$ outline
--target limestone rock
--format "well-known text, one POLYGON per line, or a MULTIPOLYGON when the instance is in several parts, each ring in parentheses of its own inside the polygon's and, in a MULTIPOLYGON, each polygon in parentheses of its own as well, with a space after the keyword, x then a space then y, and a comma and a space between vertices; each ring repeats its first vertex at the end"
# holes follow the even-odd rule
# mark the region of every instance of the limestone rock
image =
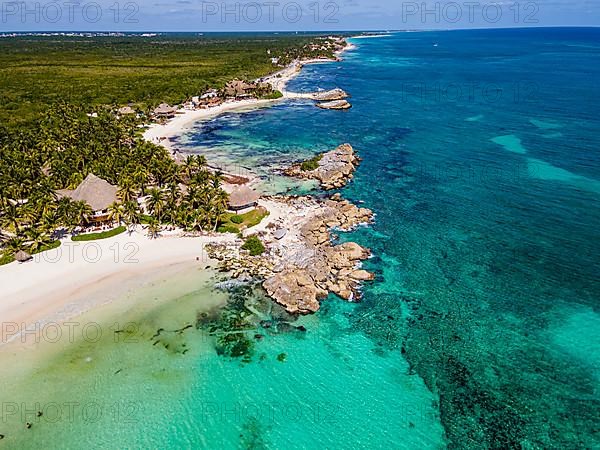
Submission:
POLYGON ((337 88, 329 91, 319 92, 312 95, 312 98, 317 101, 326 101, 328 102, 333 101, 337 101, 345 99, 350 96, 343 90, 339 88, 337 88))
POLYGON ((355 270, 357 271, 353 271, 350 275, 350 278, 360 281, 369 281, 374 279, 374 274, 364 270, 355 270))
POLYGON ((287 212, 279 219, 277 227, 264 232, 263 241, 268 250, 263 255, 254 257, 245 252, 239 252, 242 240, 227 245, 219 244, 206 247, 210 256, 221 261, 222 270, 229 271, 233 276, 242 278, 253 277, 263 280, 263 285, 268 295, 292 314, 308 314, 319 310, 321 300, 333 293, 349 301, 355 301, 361 298, 361 283, 374 279, 374 275, 360 268, 360 262, 370 257, 370 251, 356 243, 348 242, 337 245, 332 244, 331 231, 333 227, 342 230, 349 230, 359 225, 372 221, 373 215, 369 209, 359 208, 338 195, 326 200, 307 197, 288 197, 272 198, 287 212), (289 232, 279 240, 269 237, 281 226, 289 232))
POLYGON ((353 178, 353 174, 360 161, 353 148, 350 144, 343 144, 337 148, 328 152, 323 153, 316 169, 312 170, 302 170, 301 164, 296 164, 285 171, 286 175, 310 179, 315 179, 319 181, 323 189, 328 190, 344 187, 348 181, 353 178))
POLYGON ((346 100, 335 100, 337 101, 325 102, 317 103, 316 105, 318 108, 332 110, 346 110, 351 108, 353 106, 346 100))
POLYGON ((281 273, 276 274, 268 278, 264 281, 263 286, 270 297, 280 304, 285 307, 288 312, 293 313, 305 314, 318 311, 320 307, 319 299, 324 297, 324 291, 319 289, 308 281, 306 275, 299 271, 293 271, 287 270, 281 273))

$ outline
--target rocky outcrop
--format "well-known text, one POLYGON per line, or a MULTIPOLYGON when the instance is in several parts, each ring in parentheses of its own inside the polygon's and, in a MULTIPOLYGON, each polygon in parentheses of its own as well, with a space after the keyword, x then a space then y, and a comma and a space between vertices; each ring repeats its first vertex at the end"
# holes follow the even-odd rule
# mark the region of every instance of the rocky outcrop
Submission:
POLYGON ((351 108, 353 106, 346 100, 336 100, 338 101, 334 101, 318 103, 317 102, 316 106, 322 109, 335 110, 346 110, 351 108))
POLYGON ((359 158, 350 144, 344 144, 333 150, 325 153, 314 160, 318 166, 312 170, 304 170, 303 164, 296 164, 285 171, 285 175, 309 179, 315 179, 319 181, 322 188, 326 190, 341 188, 353 177, 353 173, 360 162, 359 158))
POLYGON ((320 307, 320 301, 333 293, 346 300, 355 301, 361 298, 361 283, 373 279, 374 275, 360 268, 360 262, 370 256, 370 251, 353 242, 334 245, 331 241, 331 229, 348 231, 359 225, 371 222, 374 215, 370 210, 358 207, 336 195, 326 200, 317 200, 309 197, 287 198, 278 198, 275 203, 286 211, 277 227, 283 226, 290 231, 281 239, 276 239, 270 229, 264 232, 261 237, 267 249, 267 253, 258 257, 252 257, 233 248, 214 246, 209 249, 209 256, 222 260, 222 268, 231 272, 236 277, 251 276, 263 279, 263 286, 270 297, 292 314, 305 314, 316 312, 320 307))
POLYGON ((325 298, 328 293, 318 288, 313 281, 303 270, 297 269, 291 269, 271 276, 264 281, 263 285, 269 296, 284 306, 288 312, 295 314, 303 314, 316 311, 320 308, 319 300, 325 298))
POLYGON ((330 231, 333 227, 342 230, 349 230, 362 223, 369 223, 372 219, 372 211, 358 207, 336 196, 336 200, 328 200, 324 202, 322 212, 311 218, 301 227, 300 234, 306 245, 306 259, 281 273, 276 273, 265 280, 264 286, 270 296, 290 312, 297 313, 308 313, 317 311, 320 306, 319 301, 325 298, 329 293, 333 293, 346 300, 353 301, 361 298, 360 290, 361 282, 374 279, 374 275, 358 267, 361 261, 370 257, 370 251, 355 243, 350 242, 338 245, 332 245, 330 231))
POLYGON ((319 92, 312 94, 312 98, 317 101, 329 102, 333 101, 337 101, 345 99, 350 95, 341 89, 337 88, 329 91, 319 92))

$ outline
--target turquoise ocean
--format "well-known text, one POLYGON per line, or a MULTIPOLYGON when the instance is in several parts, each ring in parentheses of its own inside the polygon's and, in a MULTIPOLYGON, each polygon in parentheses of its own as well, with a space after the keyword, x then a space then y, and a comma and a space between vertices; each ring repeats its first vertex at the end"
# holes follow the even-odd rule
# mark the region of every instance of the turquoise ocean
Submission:
MULTIPOLYGON (((134 402, 129 415, 66 423, 39 423, 17 445, 23 449, 44 442, 48 448, 113 448, 332 449, 365 448, 433 449, 442 448, 600 448, 600 132, 600 29, 525 29, 399 33, 386 37, 351 40, 357 46, 339 62, 307 66, 288 88, 304 92, 341 87, 351 94, 351 111, 322 111, 308 101, 294 100, 246 113, 229 113, 198 125, 175 142, 184 152, 205 154, 211 163, 232 170, 258 172, 264 179, 264 192, 303 192, 277 173, 281 167, 348 141, 364 160, 342 195, 376 212, 376 223, 337 237, 371 247, 374 257, 364 264, 378 278, 364 287, 363 301, 351 305, 331 295, 317 314, 294 321, 250 285, 199 285, 173 300, 174 306, 141 319, 149 330, 194 327, 174 334, 167 345, 143 338, 134 346, 113 344, 84 351, 96 354, 99 366, 53 382, 73 383, 75 397, 82 401, 99 398, 134 402), (232 334, 245 336, 239 358, 225 355, 217 337, 232 334), (203 310, 206 295, 220 306, 203 310)), ((70 357, 71 368, 83 367, 78 358, 70 357)))

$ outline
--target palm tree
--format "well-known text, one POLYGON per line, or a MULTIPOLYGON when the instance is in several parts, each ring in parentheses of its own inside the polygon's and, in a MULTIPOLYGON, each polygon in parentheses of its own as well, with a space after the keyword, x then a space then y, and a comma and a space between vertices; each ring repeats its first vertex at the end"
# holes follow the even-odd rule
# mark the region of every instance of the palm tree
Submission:
POLYGON ((176 204, 178 201, 181 194, 181 190, 178 185, 177 183, 170 183, 168 187, 168 199, 167 199, 169 203, 176 204))
POLYGON ((206 217, 205 213, 199 209, 197 209, 192 211, 187 215, 186 220, 186 229, 194 231, 201 231, 203 228, 203 224, 205 223, 206 217))
POLYGON ((190 212, 191 210, 186 202, 182 202, 176 209, 174 212, 172 222, 176 225, 184 229, 188 229, 188 224, 190 220, 190 212))
POLYGON ((223 178, 223 176, 222 172, 218 171, 212 174, 211 174, 210 178, 211 184, 213 189, 219 189, 221 186, 223 178))
POLYGON ((5 244, 5 249, 9 251, 12 255, 13 254, 21 250, 25 250, 26 249, 26 245, 25 241, 22 237, 14 236, 8 239, 5 244))
POLYGON ((93 215, 93 211, 90 205, 84 201, 77 201, 72 203, 73 209, 73 216, 74 221, 76 220, 80 223, 86 224, 89 222, 89 218, 93 215))
POLYGON ((147 232, 148 236, 150 239, 154 239, 158 237, 161 230, 160 224, 158 220, 154 217, 153 217, 149 219, 147 228, 147 232))
POLYGON ((160 221, 165 205, 165 197, 163 191, 157 188, 153 188, 148 190, 149 197, 146 202, 146 204, 151 214, 153 215, 160 221))
POLYGON ((20 225, 23 220, 20 209, 17 205, 17 203, 9 199, 6 203, 4 210, 4 213, 2 217, 2 226, 5 227, 8 225, 13 225, 16 235, 20 233, 20 225))
POLYGON ((51 238, 47 234, 36 228, 31 228, 26 231, 27 243, 31 252, 34 253, 41 250, 44 246, 52 242, 51 238))
POLYGON ((41 231, 45 233, 51 234, 58 228, 60 223, 57 209, 54 203, 54 209, 51 210, 49 209, 43 212, 40 219, 39 224, 38 224, 41 231))
POLYGON ((124 219, 130 232, 134 226, 140 223, 140 215, 141 215, 138 203, 134 201, 129 201, 124 203, 124 219))
POLYGON ((223 215, 226 211, 229 197, 227 193, 221 189, 218 189, 213 195, 213 218, 214 222, 213 233, 217 228, 219 223, 223 215))
POLYGON ((192 155, 188 155, 183 163, 181 167, 182 169, 182 175, 190 179, 196 171, 197 166, 195 157, 192 155))
POLYGON ((40 215, 39 209, 44 205, 44 202, 36 201, 40 199, 34 198, 26 203, 19 206, 21 217, 21 225, 30 226, 38 221, 39 221, 40 215))
POLYGON ((207 163, 206 157, 203 155, 196 155, 196 164, 198 168, 199 169, 203 169, 206 167, 207 163))
POLYGON ((134 189, 134 183, 132 179, 128 177, 124 177, 119 184, 119 188, 117 192, 117 195, 123 203, 125 203, 134 200, 136 197, 136 193, 134 189))
POLYGON ((163 163, 164 167, 161 168, 162 172, 162 183, 159 183, 159 186, 163 186, 165 184, 170 184, 178 181, 179 177, 179 172, 177 167, 175 164, 163 163))
POLYGON ((73 217, 72 211, 73 211, 72 201, 68 198, 65 197, 60 199, 56 203, 56 216, 58 224, 65 227, 70 228, 74 222, 72 217, 73 217))
POLYGON ((142 195, 145 193, 145 189, 148 183, 149 177, 149 173, 147 169, 143 166, 138 166, 135 170, 132 176, 132 180, 135 185, 140 191, 142 195))
POLYGON ((114 202, 109 206, 108 211, 109 215, 108 216, 109 220, 111 220, 117 223, 117 226, 119 226, 123 220, 125 213, 125 209, 122 203, 114 202))

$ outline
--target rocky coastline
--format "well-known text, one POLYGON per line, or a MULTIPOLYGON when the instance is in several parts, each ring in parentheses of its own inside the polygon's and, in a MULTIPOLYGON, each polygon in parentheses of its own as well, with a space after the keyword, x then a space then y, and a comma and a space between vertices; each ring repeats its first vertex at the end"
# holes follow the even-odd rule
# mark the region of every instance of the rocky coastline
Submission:
MULTIPOLYGON (((320 309, 320 303, 332 293, 347 301, 360 301, 363 282, 375 279, 374 274, 362 269, 362 262, 370 257, 370 250, 352 242, 336 244, 334 231, 348 232, 359 226, 372 223, 375 215, 368 209, 359 207, 342 198, 338 193, 328 198, 322 199, 309 196, 276 196, 263 198, 259 204, 271 213, 261 224, 248 230, 243 237, 256 236, 264 246, 264 252, 255 256, 243 248, 244 240, 241 234, 238 239, 206 246, 208 256, 219 261, 220 270, 239 280, 258 280, 270 298, 291 314, 300 315, 315 313, 320 309)), ((287 176, 317 180, 323 190, 331 190, 343 187, 353 178, 353 174, 360 163, 360 159, 350 144, 344 144, 303 163, 295 164, 284 171, 287 176)), ((317 106, 324 109, 348 109, 352 105, 346 100, 350 95, 341 89, 337 88, 329 91, 307 94, 295 94, 299 97, 312 99, 317 102, 317 106)))
POLYGON ((265 201, 270 208, 280 210, 279 217, 257 234, 266 247, 266 253, 255 257, 240 249, 240 243, 211 245, 207 247, 208 255, 220 261, 220 269, 231 273, 234 278, 257 278, 261 280, 264 288, 270 297, 292 314, 310 314, 319 310, 321 301, 331 293, 349 301, 360 300, 362 282, 374 279, 374 275, 362 269, 360 262, 370 257, 370 251, 355 243, 334 244, 332 236, 332 230, 349 231, 360 225, 372 223, 373 213, 365 208, 360 208, 336 195, 324 200, 307 197, 273 197, 265 201))
POLYGON ((324 153, 313 159, 315 168, 307 167, 306 163, 296 163, 283 172, 288 176, 306 179, 314 179, 318 180, 322 189, 327 190, 337 189, 343 187, 353 178, 353 174, 357 167, 360 163, 360 159, 350 144, 343 144, 335 149, 324 153))

